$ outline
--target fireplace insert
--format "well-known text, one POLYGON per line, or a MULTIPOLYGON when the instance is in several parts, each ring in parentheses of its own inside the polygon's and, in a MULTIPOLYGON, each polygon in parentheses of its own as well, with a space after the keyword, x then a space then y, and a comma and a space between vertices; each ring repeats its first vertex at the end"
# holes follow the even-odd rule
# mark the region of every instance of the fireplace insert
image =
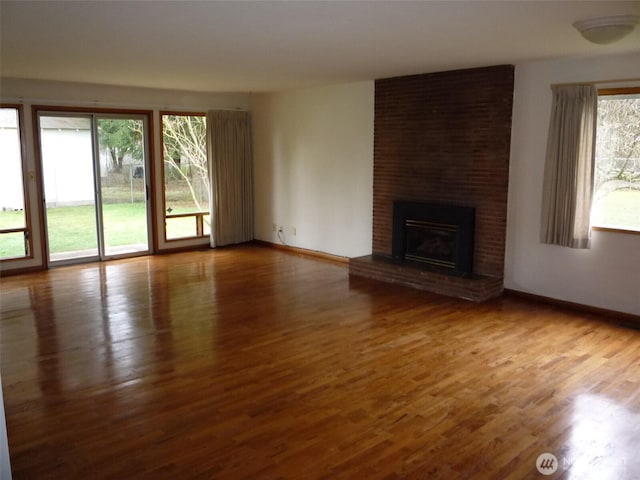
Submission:
POLYGON ((461 276, 468 276, 472 273, 475 214, 475 208, 469 207, 401 201, 394 201, 392 241, 392 256, 394 261, 398 263, 410 262, 428 269, 436 270, 461 276))

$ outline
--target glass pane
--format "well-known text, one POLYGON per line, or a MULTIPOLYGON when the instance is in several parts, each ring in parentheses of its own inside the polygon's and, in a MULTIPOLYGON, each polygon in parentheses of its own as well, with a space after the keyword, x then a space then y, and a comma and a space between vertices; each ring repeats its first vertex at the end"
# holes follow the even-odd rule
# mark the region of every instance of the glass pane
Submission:
POLYGON ((97 119, 100 156, 100 176, 105 252, 107 256, 148 250, 146 186, 144 150, 144 122, 138 119, 106 118, 97 119))
MULTIPOLYGON (((26 224, 24 193, 23 164, 21 152, 18 108, 0 108, 0 221, 0 230, 11 229, 26 229, 26 224)), ((26 255, 23 239, 24 239, 24 232, 0 234, 0 258, 7 258, 22 257, 26 255)))
POLYGON ((95 210, 94 175, 91 127, 91 119, 87 117, 74 117, 40 116, 41 147, 46 205, 47 227, 50 260, 54 261, 93 256, 98 256, 97 228, 95 210))
MULTIPOLYGON (((29 254, 29 249, 27 240, 25 238, 25 232, 12 232, 10 233, 4 233, 0 234, 0 258, 4 259, 13 258, 18 258, 26 256, 29 254)), ((4 228, 0 224, 0 229, 4 228)))
MULTIPOLYGON (((209 212, 209 180, 206 150, 206 117, 197 115, 162 115, 164 175, 164 190, 166 214, 175 214, 205 212, 209 212)), ((191 237, 198 235, 208 235, 208 221, 204 225, 201 232, 196 231, 196 217, 188 217, 188 219, 167 219, 166 239, 173 239, 191 237)))
POLYGON ((166 219, 166 230, 168 239, 186 238, 210 235, 210 215, 194 215, 192 216, 168 217, 166 219), (198 222, 202 222, 199 227, 198 222))
POLYGON ((195 237, 197 233, 195 217, 180 217, 172 218, 170 217, 166 219, 166 231, 167 239, 195 237))
POLYGON ((600 226, 640 230, 640 140, 640 94, 601 96, 598 101, 598 123, 597 128, 595 185, 592 218, 592 224, 600 226))
POLYGON ((209 236, 211 232, 210 225, 210 215, 204 215, 203 218, 203 233, 205 236, 209 236))

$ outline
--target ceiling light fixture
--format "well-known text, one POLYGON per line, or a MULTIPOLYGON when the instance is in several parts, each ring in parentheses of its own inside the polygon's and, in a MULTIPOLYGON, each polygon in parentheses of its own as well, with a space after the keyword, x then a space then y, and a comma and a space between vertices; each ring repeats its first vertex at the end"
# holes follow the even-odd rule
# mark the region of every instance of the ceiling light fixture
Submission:
POLYGON ((612 43, 621 39, 633 31, 640 17, 633 15, 617 15, 613 16, 599 17, 576 21, 573 25, 581 34, 584 38, 593 43, 604 45, 612 43))

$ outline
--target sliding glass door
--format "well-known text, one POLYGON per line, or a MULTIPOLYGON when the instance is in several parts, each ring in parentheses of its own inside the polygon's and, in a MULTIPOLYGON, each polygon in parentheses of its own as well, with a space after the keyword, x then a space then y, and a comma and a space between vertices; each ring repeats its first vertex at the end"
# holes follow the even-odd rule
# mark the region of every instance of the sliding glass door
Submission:
POLYGON ((149 251, 148 228, 147 188, 144 148, 144 138, 145 132, 143 120, 138 118, 98 117, 96 121, 97 125, 98 145, 100 150, 99 175, 99 196, 101 207, 102 238, 104 245, 104 255, 110 256, 149 251))
POLYGON ((147 199, 148 172, 147 161, 146 116, 41 113, 38 117, 45 202, 48 259, 50 263, 67 263, 131 255, 150 252, 149 232, 150 216, 147 199))
POLYGON ((94 168, 92 120, 91 116, 41 116, 39 119, 41 156, 42 160, 49 260, 52 262, 72 259, 97 258, 99 254, 98 245, 94 168))

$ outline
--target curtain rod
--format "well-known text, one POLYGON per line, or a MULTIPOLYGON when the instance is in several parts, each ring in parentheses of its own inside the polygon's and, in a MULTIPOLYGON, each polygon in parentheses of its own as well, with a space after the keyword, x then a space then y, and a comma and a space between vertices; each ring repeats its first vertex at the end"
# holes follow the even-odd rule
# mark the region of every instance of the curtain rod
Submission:
POLYGON ((640 83, 640 78, 631 78, 629 79, 603 80, 599 81, 572 82, 560 83, 553 83, 550 85, 551 87, 564 86, 569 86, 592 85, 603 85, 618 83, 640 83))

